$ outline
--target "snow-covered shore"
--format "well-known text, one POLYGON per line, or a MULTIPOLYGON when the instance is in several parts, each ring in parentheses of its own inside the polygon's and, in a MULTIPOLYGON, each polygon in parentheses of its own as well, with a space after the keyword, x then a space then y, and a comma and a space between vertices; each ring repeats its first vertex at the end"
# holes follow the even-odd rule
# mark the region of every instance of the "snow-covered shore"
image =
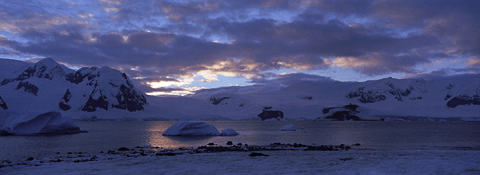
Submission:
POLYGON ((337 151, 312 151, 290 150, 279 150, 277 151, 259 151, 270 156, 263 156, 253 157, 248 155, 252 152, 227 152, 192 154, 182 154, 174 156, 158 156, 152 155, 135 157, 127 157, 119 155, 108 155, 98 156, 97 161, 91 161, 75 163, 71 161, 45 163, 34 165, 22 165, 0 168, 0 174, 122 174, 480 174, 480 151, 476 150, 363 150, 337 151))

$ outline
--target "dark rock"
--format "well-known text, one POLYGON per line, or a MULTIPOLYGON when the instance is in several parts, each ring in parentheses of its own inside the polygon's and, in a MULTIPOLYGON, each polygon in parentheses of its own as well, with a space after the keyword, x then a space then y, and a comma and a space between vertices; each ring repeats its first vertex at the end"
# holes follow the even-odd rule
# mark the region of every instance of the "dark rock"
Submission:
POLYGON ((282 111, 276 110, 271 110, 272 107, 264 107, 264 109, 262 109, 262 113, 258 114, 258 118, 259 116, 262 120, 262 121, 270 119, 274 119, 272 118, 279 120, 284 118, 284 115, 282 111))
POLYGON ((97 161, 98 159, 98 157, 97 156, 93 156, 88 160, 91 161, 97 161))
POLYGON ((305 96, 300 98, 303 99, 312 100, 314 98, 310 96, 305 96))
POLYGON ((1 98, 1 95, 0 98, 0 107, 5 110, 8 109, 6 102, 1 98))
POLYGON ((352 160, 354 158, 348 157, 350 158, 340 158, 340 160, 344 161, 348 160, 352 160))
POLYGON ((96 111, 96 108, 101 108, 107 110, 108 110, 108 101, 105 100, 106 97, 105 96, 101 96, 97 99, 93 99, 91 95, 90 95, 88 100, 81 110, 84 111, 91 112, 96 111))
POLYGON ((358 113, 357 109, 359 106, 354 104, 350 104, 348 105, 347 105, 339 107, 335 107, 325 108, 322 110, 323 114, 327 114, 333 109, 343 109, 337 111, 331 115, 329 116, 325 116, 325 119, 331 120, 344 121, 351 121, 349 120, 357 121, 361 121, 362 119, 355 115, 352 115, 358 113))
POLYGON ((71 109, 71 106, 63 102, 59 102, 59 105, 60 109, 65 110, 63 111, 67 111, 71 109))
POLYGON ((216 144, 212 143, 208 143, 207 145, 208 145, 212 146, 216 144))
POLYGON ((142 94, 136 92, 132 85, 131 87, 128 87, 122 84, 119 89, 120 89, 120 93, 116 95, 116 98, 119 104, 117 105, 113 105, 112 103, 112 107, 120 109, 126 109, 131 112, 144 110, 143 105, 147 104, 146 99, 142 94))
POLYGON ((253 152, 248 155, 253 157, 254 156, 270 156, 262 153, 260 153, 253 152))
POLYGON ((216 105, 220 104, 223 100, 232 98, 230 97, 224 97, 220 98, 212 97, 209 99, 212 104, 216 105))
POLYGON ((22 87, 24 88, 24 92, 27 92, 32 94, 36 96, 37 96, 37 95, 39 88, 36 86, 32 84, 31 85, 28 81, 22 82, 24 81, 20 82, 19 83, 16 89, 18 90, 22 88, 22 87))
POLYGON ((239 146, 240 146, 243 144, 241 143, 236 144, 239 146))
POLYGON ((74 73, 70 73, 65 76, 66 80, 72 83, 78 84, 83 81, 87 76, 89 80, 90 80, 97 76, 96 75, 90 73, 98 69, 97 67, 87 68, 88 67, 84 67, 82 68, 81 68, 74 73))
POLYGON ((131 149, 124 147, 122 147, 117 150, 119 151, 129 151, 131 149))
POLYGON ((455 97, 448 101, 446 105, 451 108, 454 108, 458 106, 459 105, 480 105, 480 96, 478 95, 471 95, 473 96, 465 95, 462 95, 455 97))
POLYGON ((358 101, 362 103, 372 103, 381 101, 386 100, 386 96, 385 95, 376 93, 372 91, 364 91, 365 87, 361 87, 356 91, 352 91, 348 94, 346 96, 348 99, 352 98, 361 97, 357 99, 359 100, 358 101))
POLYGON ((178 155, 176 153, 168 152, 164 153, 157 153, 154 155, 159 156, 173 156, 178 155))
POLYGON ((360 146, 362 144, 358 143, 356 143, 352 145, 356 146, 360 146))
POLYGON ((32 157, 30 157, 25 160, 27 161, 31 161, 35 159, 32 157))
POLYGON ((347 121, 351 120, 356 121, 361 121, 361 120, 358 116, 352 115, 351 115, 349 111, 338 111, 333 114, 333 115, 325 117, 326 119, 342 121, 347 121))
POLYGON ((226 145, 233 145, 233 142, 231 141, 227 141, 226 145))

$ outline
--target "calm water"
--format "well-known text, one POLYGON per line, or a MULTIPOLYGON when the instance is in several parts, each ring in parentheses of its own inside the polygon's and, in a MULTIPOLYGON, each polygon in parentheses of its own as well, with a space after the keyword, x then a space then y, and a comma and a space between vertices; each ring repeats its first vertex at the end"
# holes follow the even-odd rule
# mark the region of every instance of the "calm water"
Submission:
POLYGON ((160 134, 176 122, 162 121, 151 121, 149 122, 76 122, 80 127, 89 131, 89 133, 62 135, 18 136, 6 136, 0 137, 0 160, 24 160, 29 157, 41 158, 45 157, 68 156, 66 152, 83 152, 87 154, 97 154, 101 151, 115 150, 121 147, 130 147, 148 145, 166 148, 191 147, 200 146, 212 142, 222 145, 229 141, 236 143, 246 143, 250 145, 265 145, 276 142, 287 143, 318 144, 348 144, 361 143, 360 149, 379 149, 383 150, 396 149, 456 149, 456 147, 473 147, 480 148, 480 122, 353 122, 331 122, 325 121, 307 122, 303 121, 289 122, 232 121, 222 122, 206 122, 214 125, 220 131, 226 128, 235 129, 241 135, 230 137, 165 137, 160 134), (304 129, 293 131, 279 131, 286 124, 294 124, 295 128, 303 127, 304 129))

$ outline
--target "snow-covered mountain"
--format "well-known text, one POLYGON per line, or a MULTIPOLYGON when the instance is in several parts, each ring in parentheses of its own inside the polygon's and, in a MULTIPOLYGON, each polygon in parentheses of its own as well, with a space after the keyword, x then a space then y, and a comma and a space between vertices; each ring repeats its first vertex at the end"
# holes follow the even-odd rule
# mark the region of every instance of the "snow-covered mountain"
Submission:
POLYGON ((0 80, 0 100, 1 112, 5 115, 17 115, 22 112, 43 110, 47 109, 64 113, 77 118, 81 116, 86 117, 91 117, 97 114, 87 112, 94 112, 98 110, 109 111, 113 111, 127 115, 131 112, 144 110, 144 106, 147 102, 144 94, 135 89, 134 85, 125 74, 113 69, 106 67, 99 68, 95 67, 87 68, 82 68, 76 71, 69 69, 64 66, 57 63, 51 58, 46 58, 34 64, 27 63, 23 64, 19 62, 5 59, 0 60, 3 80, 0 80))
POLYGON ((425 79, 420 78, 404 79, 387 78, 373 81, 359 82, 317 81, 299 81, 288 86, 262 85, 227 87, 215 89, 202 90, 195 94, 188 97, 158 97, 148 96, 137 90, 125 73, 106 67, 82 68, 76 71, 69 69, 50 58, 46 58, 34 64, 11 60, 0 59, 0 116, 11 116, 24 111, 41 110, 48 109, 61 112, 63 116, 69 116, 78 120, 104 119, 113 120, 177 120, 184 117, 196 118, 200 120, 473 120, 480 121, 480 75, 467 75, 425 79))

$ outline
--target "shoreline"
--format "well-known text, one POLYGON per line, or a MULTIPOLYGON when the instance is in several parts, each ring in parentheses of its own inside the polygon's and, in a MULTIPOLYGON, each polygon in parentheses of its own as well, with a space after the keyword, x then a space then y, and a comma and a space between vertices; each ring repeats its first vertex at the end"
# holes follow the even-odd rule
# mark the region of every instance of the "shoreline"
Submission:
POLYGON ((0 168, 0 174, 113 174, 130 174, 134 173, 149 174, 279 174, 359 174, 480 174, 480 158, 480 150, 357 150, 353 149, 346 151, 305 151, 301 149, 284 149, 279 147, 272 149, 266 148, 262 150, 205 152, 196 153, 191 149, 166 150, 162 152, 153 151, 143 156, 139 153, 133 154, 136 149, 125 152, 117 151, 113 154, 97 155, 90 157, 81 157, 62 159, 49 159, 45 158, 41 160, 21 161, 19 165, 0 168), (251 156, 252 153, 261 153, 256 156, 251 156))

